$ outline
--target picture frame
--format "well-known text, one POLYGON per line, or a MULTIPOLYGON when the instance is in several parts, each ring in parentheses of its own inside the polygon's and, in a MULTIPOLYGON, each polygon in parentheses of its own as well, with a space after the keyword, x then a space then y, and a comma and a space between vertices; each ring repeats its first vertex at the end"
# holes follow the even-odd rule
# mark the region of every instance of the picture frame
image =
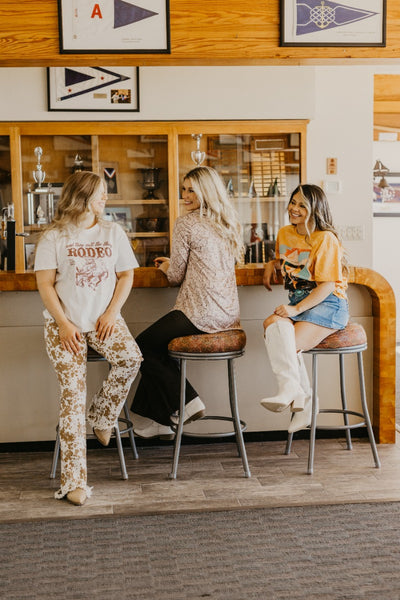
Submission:
POLYGON ((122 67, 118 66, 96 67, 88 67, 75 66, 71 67, 47 67, 47 95, 48 111, 112 112, 136 112, 140 111, 139 96, 139 67, 122 67))
POLYGON ((392 172, 385 175, 385 178, 391 190, 391 195, 390 199, 384 199, 382 193, 382 188, 378 186, 378 181, 374 181, 373 186, 373 217, 400 217, 400 173, 396 173, 392 172))
POLYGON ((99 166, 100 170, 100 174, 106 183, 107 195, 113 199, 117 199, 120 198, 120 194, 118 176, 118 168, 119 166, 117 162, 108 161, 106 162, 100 162, 99 166))
POLYGON ((386 46, 386 0, 344 0, 340 2, 329 0, 280 0, 280 46, 318 47, 343 46, 386 46))
POLYGON ((93 3, 86 0, 58 0, 59 48, 61 54, 87 54, 116 53, 120 54, 131 53, 170 53, 170 33, 169 0, 146 0, 145 7, 123 0, 111 0, 101 3, 93 3))
POLYGON ((119 224, 128 232, 132 232, 132 223, 131 210, 129 206, 113 206, 107 205, 104 211, 104 218, 111 221, 115 222, 119 224))
POLYGON ((36 248, 36 244, 32 243, 25 243, 24 247, 25 257, 25 270, 33 270, 34 268, 35 256, 36 248))

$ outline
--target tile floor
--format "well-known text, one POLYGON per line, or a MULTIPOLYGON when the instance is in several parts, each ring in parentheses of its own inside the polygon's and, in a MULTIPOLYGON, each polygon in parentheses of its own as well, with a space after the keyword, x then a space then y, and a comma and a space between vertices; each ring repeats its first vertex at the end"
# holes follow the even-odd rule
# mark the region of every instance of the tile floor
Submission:
POLYGON ((0 453, 0 522, 25 520, 77 518, 111 515, 124 515, 211 510, 245 509, 252 507, 265 507, 358 502, 400 501, 400 433, 398 441, 395 445, 379 445, 378 450, 382 464, 381 469, 375 469, 369 444, 366 439, 355 439, 353 451, 347 451, 343 439, 317 440, 314 475, 306 475, 308 447, 307 440, 295 440, 290 456, 284 456, 285 442, 247 442, 247 451, 252 477, 245 479, 235 443, 190 445, 183 445, 177 480, 168 480, 171 464, 172 446, 148 447, 139 448, 139 460, 134 461, 128 449, 125 450, 129 480, 121 480, 117 450, 99 448, 88 451, 88 468, 89 484, 93 486, 93 495, 83 507, 76 507, 53 498, 58 480, 49 480, 51 452, 0 453))

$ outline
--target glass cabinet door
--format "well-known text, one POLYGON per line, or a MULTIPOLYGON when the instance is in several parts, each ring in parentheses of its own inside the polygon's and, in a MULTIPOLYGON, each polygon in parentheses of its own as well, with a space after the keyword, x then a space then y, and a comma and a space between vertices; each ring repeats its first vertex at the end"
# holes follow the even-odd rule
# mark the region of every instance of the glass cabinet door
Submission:
MULTIPOLYGON (((288 223, 286 207, 291 192, 300 182, 300 135, 295 133, 249 134, 224 133, 200 135, 196 134, 179 136, 179 175, 180 185, 186 172, 198 164, 207 165, 215 168, 224 180, 229 195, 239 215, 243 230, 245 250, 244 263, 258 263, 265 262, 274 256, 275 239, 279 228, 288 223)), ((185 209, 180 201, 180 211, 185 209)))
POLYGON ((7 227, 6 223, 9 215, 9 211, 8 207, 12 205, 11 184, 10 144, 9 136, 0 136, 0 216, 1 222, 0 245, 0 270, 4 270, 6 268, 7 234, 7 227))
POLYGON ((29 235, 25 239, 26 268, 33 268, 32 261, 35 245, 43 227, 52 220, 60 196, 62 185, 71 173, 81 170, 91 170, 101 175, 106 183, 108 198, 104 216, 108 220, 118 222, 127 233, 140 266, 153 266, 154 257, 169 254, 168 156, 167 135, 47 135, 43 136, 21 136, 23 189, 24 231, 29 235))
POLYGON ((168 147, 166 135, 147 135, 107 136, 98 136, 99 171, 107 183, 108 200, 105 212, 106 218, 119 222, 127 232, 140 266, 154 266, 154 257, 169 254, 169 213, 168 190, 168 147))

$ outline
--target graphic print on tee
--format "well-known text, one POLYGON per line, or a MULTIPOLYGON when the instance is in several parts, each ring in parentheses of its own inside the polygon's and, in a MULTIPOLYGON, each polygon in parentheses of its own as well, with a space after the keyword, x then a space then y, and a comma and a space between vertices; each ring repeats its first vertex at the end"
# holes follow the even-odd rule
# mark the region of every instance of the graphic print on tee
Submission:
POLYGON ((107 261, 112 255, 112 245, 108 242, 100 242, 98 241, 85 244, 74 242, 66 245, 66 250, 70 265, 75 269, 75 282, 78 287, 86 287, 95 290, 100 283, 109 278, 109 272, 107 266, 107 261))

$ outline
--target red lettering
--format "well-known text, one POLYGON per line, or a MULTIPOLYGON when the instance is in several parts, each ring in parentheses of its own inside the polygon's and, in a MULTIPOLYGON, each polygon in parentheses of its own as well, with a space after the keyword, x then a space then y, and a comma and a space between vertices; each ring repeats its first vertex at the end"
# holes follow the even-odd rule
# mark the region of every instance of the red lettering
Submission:
POLYGON ((98 256, 102 258, 105 255, 104 248, 100 247, 98 249, 97 247, 97 252, 98 256))
POLYGON ((106 246, 105 251, 106 256, 111 257, 112 254, 111 249, 112 248, 107 247, 106 246))
POLYGON ((92 257, 94 258, 96 255, 95 249, 90 247, 88 248, 87 249, 87 256, 92 257))
POLYGON ((76 252, 76 248, 70 248, 72 247, 68 248, 68 256, 77 256, 76 252))
POLYGON ((93 8, 93 10, 91 16, 92 19, 97 16, 102 19, 103 18, 102 15, 99 4, 96 3, 93 8))
POLYGON ((86 252, 85 248, 81 247, 77 249, 77 254, 79 257, 83 257, 86 256, 86 252))

